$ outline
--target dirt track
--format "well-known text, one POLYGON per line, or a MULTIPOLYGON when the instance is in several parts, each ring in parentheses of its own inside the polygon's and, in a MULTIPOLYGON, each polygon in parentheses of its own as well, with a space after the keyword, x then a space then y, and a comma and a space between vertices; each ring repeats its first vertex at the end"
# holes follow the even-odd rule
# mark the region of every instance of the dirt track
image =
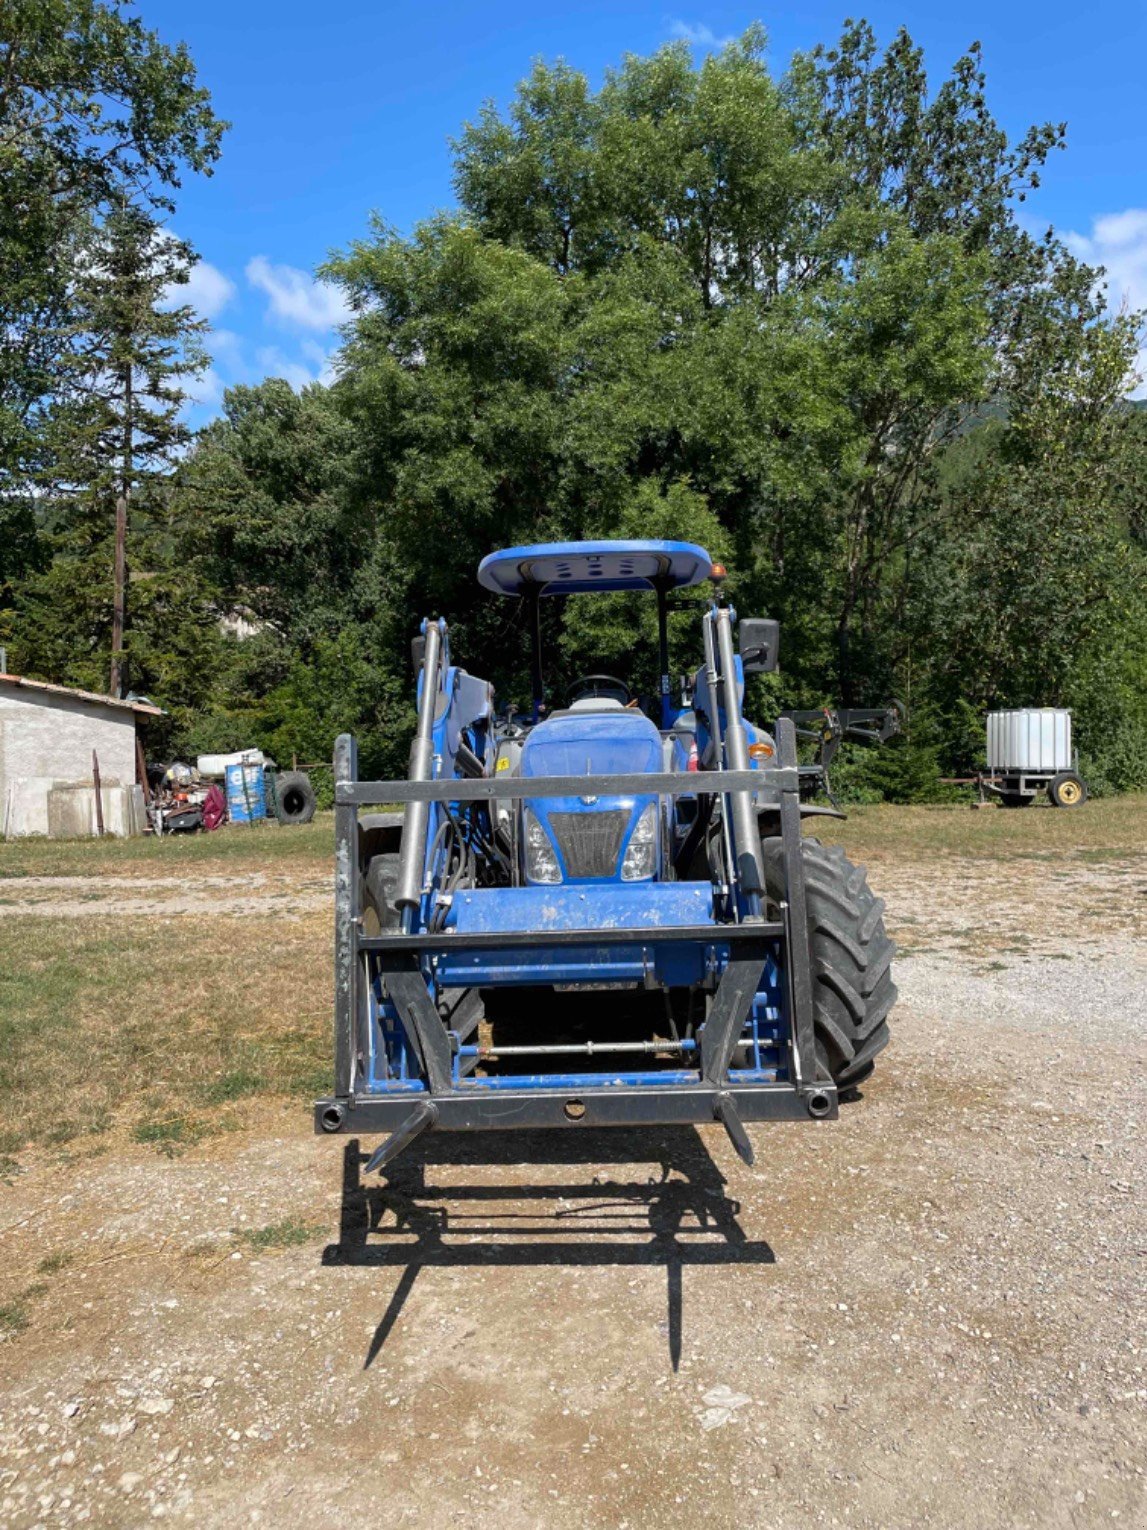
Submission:
MULTIPOLYGON (((1143 1523, 1147 1387, 1144 1365, 1143 1067, 1147 1046, 1143 860, 1075 864, 1059 879, 1046 864, 888 863, 872 870, 906 954, 893 1040, 864 1099, 832 1126, 756 1128, 757 1167, 744 1169, 719 1130, 428 1141, 372 1186, 361 1186, 354 1152, 311 1137, 301 1109, 265 1106, 247 1131, 201 1144, 171 1161, 125 1143, 61 1166, 31 1159, 0 1201, 5 1284, 25 1288, 47 1256, 70 1256, 44 1283, 29 1328, 0 1347, 0 1518, 6 1524, 346 1524, 355 1514, 380 1524, 643 1527, 706 1524, 1072 1526, 1143 1523), (258 1231, 294 1218, 296 1246, 260 1248, 258 1231)), ((309 886, 288 894, 304 911, 326 894, 309 886)), ((317 918, 316 962, 326 960, 325 928, 317 918)), ((56 901, 86 901, 69 886, 56 901)))

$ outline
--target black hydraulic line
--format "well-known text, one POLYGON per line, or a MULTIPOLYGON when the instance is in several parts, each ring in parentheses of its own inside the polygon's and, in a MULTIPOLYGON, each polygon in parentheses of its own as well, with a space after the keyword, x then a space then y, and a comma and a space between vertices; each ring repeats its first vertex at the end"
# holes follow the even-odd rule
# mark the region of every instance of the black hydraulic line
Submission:
POLYGON ((456 762, 461 769, 463 776, 473 779, 481 779, 487 777, 487 772, 482 762, 467 745, 464 741, 460 741, 455 756, 456 762))

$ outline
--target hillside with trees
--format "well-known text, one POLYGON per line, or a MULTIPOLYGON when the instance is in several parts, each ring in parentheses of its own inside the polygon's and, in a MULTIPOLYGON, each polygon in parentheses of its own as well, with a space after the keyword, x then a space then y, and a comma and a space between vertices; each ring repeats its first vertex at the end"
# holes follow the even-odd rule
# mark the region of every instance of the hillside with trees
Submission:
MULTIPOLYGON (((324 268, 352 305, 333 384, 294 391, 281 379, 229 390, 221 413, 185 450, 169 403, 203 345, 191 315, 133 329, 136 369, 159 357, 142 435, 159 446, 123 467, 123 400, 105 390, 98 420, 120 419, 118 443, 94 433, 90 388, 115 369, 84 367, 94 333, 114 328, 106 282, 60 283, 61 253, 116 235, 117 188, 83 166, 118 162, 81 141, 55 144, 41 102, 59 85, 34 79, 2 100, 0 306, 24 342, 0 362, 0 634, 13 668, 62 682, 104 686, 113 658, 115 500, 130 501, 125 681, 171 710, 170 751, 262 745, 278 756, 327 757, 337 731, 357 731, 366 770, 402 770, 411 720, 410 639, 423 613, 449 617, 456 661, 495 681, 502 701, 525 697, 525 635, 517 606, 479 596, 476 563, 497 545, 585 537, 688 537, 727 562, 736 606, 783 621, 782 675, 758 680, 752 710, 764 722, 778 706, 906 701, 913 719, 908 739, 844 772, 855 793, 928 799, 942 775, 976 767, 990 706, 1069 705, 1092 786, 1117 791, 1147 784, 1147 413, 1128 406, 1140 318, 1108 311, 1100 274, 1020 216, 1064 130, 1042 125, 1011 144, 995 120, 977 46, 937 83, 903 31, 882 51, 865 23, 848 24, 840 41, 773 70, 759 29, 697 64, 683 43, 622 61, 597 90, 569 64, 535 65, 505 113, 485 106, 454 142, 457 208, 402 234, 379 219, 324 268), (14 223, 10 188, 26 198, 14 223)), ((159 210, 178 163, 209 170, 221 133, 185 56, 136 29, 104 43, 152 61, 134 97, 129 73, 120 153, 148 158, 159 210)), ((616 596, 549 609, 555 684, 584 670, 621 668, 652 690, 654 654, 649 604, 616 596)), ((99 46, 92 39, 61 56, 79 96, 98 87, 99 46)), ((192 254, 134 230, 136 263, 188 261, 192 254)), ((673 617, 674 666, 696 666, 696 622, 673 617)))

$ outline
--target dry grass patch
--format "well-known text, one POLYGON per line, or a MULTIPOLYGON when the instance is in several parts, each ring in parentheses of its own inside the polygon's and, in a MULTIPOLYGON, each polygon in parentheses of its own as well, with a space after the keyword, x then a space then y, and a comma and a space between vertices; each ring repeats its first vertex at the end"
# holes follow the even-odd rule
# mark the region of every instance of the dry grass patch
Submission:
POLYGON ((1147 841, 1147 793, 1089 802, 1079 809, 1063 810, 1038 805, 1020 811, 993 807, 973 811, 967 804, 908 807, 884 804, 849 808, 847 822, 824 818, 808 827, 827 843, 842 843, 854 859, 927 859, 952 855, 980 859, 1032 859, 1077 864, 1131 862, 1142 857, 1147 841))
POLYGON ((236 1103, 257 1094, 304 1098, 329 1086, 332 992, 329 920, 320 916, 291 921, 268 919, 70 920, 64 925, 15 915, 0 924, 0 1153, 12 1154, 26 1144, 57 1145, 117 1125, 170 1154, 237 1121, 236 1103))

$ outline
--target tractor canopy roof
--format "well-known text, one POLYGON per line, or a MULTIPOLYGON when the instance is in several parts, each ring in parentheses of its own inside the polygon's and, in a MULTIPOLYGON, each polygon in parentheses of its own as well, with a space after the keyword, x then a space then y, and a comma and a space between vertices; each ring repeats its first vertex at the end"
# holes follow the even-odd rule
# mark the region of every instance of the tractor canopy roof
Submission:
POLYGON ((708 553, 698 545, 677 541, 636 540, 632 541, 590 541, 532 545, 493 552, 483 559, 478 570, 479 582, 490 591, 511 596, 572 594, 599 591, 649 590, 687 587, 706 580, 712 567, 708 553))

